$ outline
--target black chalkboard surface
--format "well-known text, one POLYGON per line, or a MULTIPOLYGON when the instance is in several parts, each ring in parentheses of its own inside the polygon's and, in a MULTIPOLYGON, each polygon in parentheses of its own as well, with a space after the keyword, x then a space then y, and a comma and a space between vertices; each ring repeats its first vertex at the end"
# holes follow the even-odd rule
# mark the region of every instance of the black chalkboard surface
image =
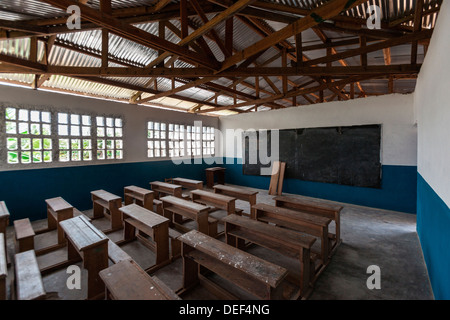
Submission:
MULTIPOLYGON (((380 159, 381 139, 381 125, 365 125, 363 126, 331 127, 296 129, 284 129, 278 131, 279 141, 279 160, 286 163, 285 178, 293 178, 308 181, 313 181, 363 187, 381 188, 381 163, 380 159)), ((250 164, 249 139, 244 137, 244 156, 243 173, 247 175, 260 175, 260 167, 269 167, 271 164, 261 163, 259 156, 258 163, 250 164)), ((259 153, 259 143, 267 143, 269 158, 272 152, 271 148, 272 132, 268 130, 268 134, 258 134, 257 148, 259 153)))

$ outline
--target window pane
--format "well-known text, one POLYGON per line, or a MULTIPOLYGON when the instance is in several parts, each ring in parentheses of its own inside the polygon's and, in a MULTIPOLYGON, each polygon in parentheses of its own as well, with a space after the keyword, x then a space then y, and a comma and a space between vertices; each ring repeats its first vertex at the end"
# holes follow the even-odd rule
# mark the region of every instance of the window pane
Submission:
POLYGON ((123 151, 121 150, 116 150, 116 159, 122 159, 123 157, 123 151))
POLYGON ((51 135, 51 125, 47 124, 42 124, 42 134, 45 135, 51 135))
POLYGON ((44 162, 52 162, 52 151, 44 151, 43 156, 44 162))
POLYGON ((66 113, 58 113, 58 123, 63 124, 68 124, 68 114, 66 113))
POLYGON ((8 158, 7 162, 10 163, 14 164, 18 163, 18 152, 8 152, 8 158))
POLYGON ((18 143, 17 138, 8 138, 7 141, 7 149, 10 150, 17 150, 18 148, 18 143))
POLYGON ((106 133, 107 137, 114 137, 114 128, 107 127, 106 129, 106 133))
POLYGON ((72 139, 71 142, 71 149, 74 150, 74 149, 76 150, 81 149, 81 143, 80 139, 72 139))
POLYGON ((92 147, 91 140, 89 139, 84 139, 83 142, 83 149, 92 149, 92 147))
POLYGON ((33 163, 38 163, 42 162, 42 152, 40 151, 34 151, 33 154, 33 163))
POLYGON ((113 127, 114 125, 114 119, 112 118, 106 118, 106 125, 109 127, 113 127))
POLYGON ((92 160, 92 151, 83 151, 83 160, 87 161, 92 160))
POLYGON ((91 117, 86 115, 83 115, 82 118, 82 124, 86 126, 91 125, 91 117))
POLYGON ((71 133, 69 133, 73 136, 80 136, 80 127, 78 126, 73 126, 72 124, 71 129, 71 133))
POLYGON ((116 118, 115 121, 115 126, 118 127, 122 127, 122 119, 118 118, 116 118))
POLYGON ((66 125, 58 125, 58 134, 64 136, 68 135, 68 126, 66 125))
POLYGON ((101 160, 105 159, 105 151, 103 150, 98 150, 97 153, 97 159, 101 160))
POLYGON ((6 122, 6 133, 11 134, 16 134, 17 132, 17 124, 14 122, 6 122))
POLYGON ((104 137, 105 135, 105 128, 103 127, 98 127, 97 130, 97 136, 100 137, 104 137))
POLYGON ((30 114, 30 118, 32 122, 40 122, 40 112, 38 111, 31 111, 30 114))
POLYGON ((113 140, 108 140, 107 139, 106 144, 107 149, 114 149, 113 140))
POLYGON ((122 128, 116 128, 115 131, 115 136, 118 137, 122 137, 122 128))
POLYGON ((29 134, 29 128, 28 123, 19 123, 19 134, 29 134))
POLYGON ((89 127, 83 126, 82 129, 82 136, 90 136, 91 134, 91 128, 89 127))
POLYGON ((59 160, 63 162, 66 162, 70 160, 69 157, 69 151, 60 151, 60 155, 59 160))
POLYGON ((72 125, 79 125, 80 123, 80 116, 75 114, 72 114, 70 117, 70 121, 72 125))
POLYGON ((32 123, 31 126, 31 134, 35 135, 39 135, 40 133, 40 125, 38 124, 32 123))
POLYGON ((20 110, 19 111, 19 120, 22 121, 28 121, 28 110, 22 109, 20 110))
POLYGON ((29 138, 21 138, 21 150, 30 150, 31 148, 31 139, 29 138))
POLYGON ((67 139, 59 139, 59 149, 64 150, 70 149, 69 148, 69 140, 67 139))
POLYGON ((117 140, 115 141, 116 143, 116 149, 121 149, 123 148, 123 144, 122 140, 117 140))
POLYGON ((27 151, 21 153, 21 163, 31 163, 31 152, 27 151))
POLYGON ((81 151, 72 151, 71 154, 72 155, 71 158, 72 161, 80 161, 81 159, 81 151))
MULTIPOLYGON (((42 122, 49 123, 51 122, 51 116, 50 112, 41 112, 41 118, 42 122)), ((45 159, 44 160, 45 162, 45 159)))
POLYGON ((105 149, 105 140, 97 140, 97 148, 100 149, 105 149))
POLYGON ((33 150, 41 150, 42 148, 42 140, 40 139, 33 139, 33 150))
POLYGON ((52 148, 52 140, 50 139, 43 139, 43 148, 47 150, 51 150, 52 148))
POLYGON ((16 120, 16 109, 14 108, 6 108, 6 112, 5 115, 7 120, 16 120))
POLYGON ((107 159, 114 159, 114 151, 112 150, 107 150, 106 153, 107 159))
POLYGON ((104 117, 96 117, 97 126, 104 126, 104 117))

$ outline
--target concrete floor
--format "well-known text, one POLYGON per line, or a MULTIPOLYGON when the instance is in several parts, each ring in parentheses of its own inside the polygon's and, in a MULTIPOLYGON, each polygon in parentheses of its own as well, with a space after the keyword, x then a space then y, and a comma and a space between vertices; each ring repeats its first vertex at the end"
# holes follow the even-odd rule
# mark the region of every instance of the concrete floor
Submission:
MULTIPOLYGON (((332 258, 330 263, 315 284, 313 293, 308 298, 312 300, 431 300, 433 296, 416 231, 416 215, 340 203, 345 207, 341 213, 341 236, 343 241, 332 258), (380 266, 381 273, 381 289, 368 289, 366 283, 369 276, 366 269, 372 265, 380 266)), ((87 274, 80 263, 76 264, 82 269, 81 290, 69 290, 65 284, 69 276, 64 268, 43 277, 44 285, 50 299, 77 300, 86 298, 87 274)), ((182 259, 177 259, 170 264, 156 271, 155 274, 173 290, 180 289, 182 281, 182 259)), ((144 269, 153 265, 155 260, 154 253, 137 240, 121 247, 144 269)), ((298 268, 297 261, 287 258, 265 249, 254 246, 247 249, 250 253, 285 267, 295 273, 298 268)), ((67 250, 63 248, 38 257, 40 268, 65 260, 67 250)), ((35 248, 39 249, 56 243, 56 232, 52 231, 35 236, 35 248)), ((212 300, 217 298, 199 286, 182 297, 187 300, 212 300)), ((258 191, 257 201, 274 205, 273 196, 268 195, 267 190, 254 189, 258 191)), ((14 251, 13 228, 9 226, 7 233, 9 258, 13 261, 14 251)), ((220 279, 214 279, 219 283, 243 299, 253 299, 240 290, 231 287, 220 279)), ((94 225, 100 229, 106 229, 110 221, 105 218, 93 221, 94 225)), ((46 227, 46 219, 32 222, 35 231, 46 227)), ((249 203, 237 200, 237 207, 249 213, 249 203)), ((121 230, 107 235, 114 241, 122 239, 121 230)), ((13 278, 14 272, 11 264, 7 280, 9 285, 13 278)), ((337 202, 314 199, 319 202, 338 204, 337 202)), ((83 212, 88 216, 92 216, 92 210, 83 212)), ((334 224, 332 223, 329 230, 333 232, 334 224)), ((300 198, 310 198, 297 195, 291 195, 300 198)), ((224 227, 219 225, 219 231, 224 227)))

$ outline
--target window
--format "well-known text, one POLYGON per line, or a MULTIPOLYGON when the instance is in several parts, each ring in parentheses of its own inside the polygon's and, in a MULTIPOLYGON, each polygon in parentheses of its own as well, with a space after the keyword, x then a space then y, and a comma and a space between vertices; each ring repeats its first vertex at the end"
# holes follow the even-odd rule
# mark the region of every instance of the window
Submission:
POLYGON ((201 155, 201 137, 200 133, 201 127, 197 126, 188 126, 187 129, 187 143, 188 155, 197 156, 201 155))
POLYGON ((149 121, 147 129, 147 139, 148 137, 147 146, 147 154, 149 158, 160 157, 167 157, 166 138, 166 124, 164 123, 149 121))
POLYGON ((184 125, 176 124, 169 124, 169 156, 172 157, 180 157, 185 156, 185 127, 184 125))
POLYGON ((50 112, 14 108, 9 107, 5 109, 5 127, 6 135, 7 163, 12 164, 16 164, 20 163, 27 164, 33 163, 52 162, 52 149, 51 126, 51 116, 50 112))
POLYGON ((214 128, 212 127, 204 127, 202 128, 203 132, 203 138, 202 136, 203 144, 203 154, 206 155, 214 155, 215 151, 214 146, 215 148, 214 139, 215 139, 214 134, 214 128))
POLYGON ((106 117, 100 116, 96 117, 97 133, 97 160, 112 159, 123 159, 123 142, 122 119, 118 118, 106 117))
POLYGON ((91 161, 92 159, 91 116, 87 115, 83 115, 63 113, 58 113, 58 133, 59 161, 63 162, 72 161, 91 161))

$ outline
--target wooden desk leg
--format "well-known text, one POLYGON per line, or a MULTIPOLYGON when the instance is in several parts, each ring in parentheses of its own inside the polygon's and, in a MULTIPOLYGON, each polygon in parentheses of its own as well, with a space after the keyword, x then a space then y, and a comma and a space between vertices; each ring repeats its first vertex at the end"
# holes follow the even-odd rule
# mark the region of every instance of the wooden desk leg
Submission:
POLYGON ((124 204, 127 205, 132 204, 133 202, 133 198, 131 196, 127 195, 126 196, 126 192, 125 190, 124 199, 124 204))
POLYGON ((123 227, 122 220, 122 214, 119 209, 122 205, 120 200, 112 202, 109 203, 109 208, 111 215, 111 229, 114 230, 120 229, 123 227))
POLYGON ((335 215, 335 229, 336 241, 336 245, 340 244, 341 240, 340 237, 340 215, 341 214, 337 213, 335 215))
POLYGON ((127 242, 132 241, 136 239, 136 228, 132 225, 124 221, 124 229, 123 233, 124 241, 127 242))
POLYGON ((214 184, 214 174, 211 172, 207 171, 206 173, 207 185, 208 188, 213 188, 214 184))
POLYGON ((224 184, 225 182, 225 172, 223 171, 218 171, 217 174, 217 180, 218 184, 224 184))
POLYGON ((170 257, 169 252, 169 233, 168 231, 169 225, 168 223, 164 223, 154 228, 154 232, 153 239, 156 245, 156 265, 159 265, 169 261, 170 257))
POLYGON ((151 211, 153 211, 153 201, 154 199, 153 194, 149 194, 145 196, 144 197, 143 207, 151 211))
MULTIPOLYGON (((55 230, 57 227, 57 222, 54 216, 51 214, 49 206, 47 206, 47 226, 48 224, 47 230, 55 230)), ((59 232, 58 235, 59 237, 59 232)))
POLYGON ((83 264, 84 268, 88 270, 88 299, 91 299, 95 297, 105 293, 105 286, 99 275, 100 271, 108 267, 108 258, 107 243, 105 243, 100 246, 88 249, 84 251, 83 260, 83 264))
POLYGON ((60 222, 68 219, 73 218, 73 208, 71 209, 66 210, 57 213, 57 217, 58 221, 57 220, 58 238, 58 244, 65 244, 66 240, 65 238, 63 229, 61 228, 59 224, 60 222))
POLYGON ((199 273, 199 267, 198 263, 197 263, 191 259, 186 257, 186 256, 190 251, 194 250, 193 248, 183 243, 182 246, 183 268, 183 289, 186 290, 193 287, 194 286, 199 282, 198 271, 199 273))
POLYGON ((328 231, 328 227, 326 226, 322 228, 321 235, 322 239, 321 240, 321 249, 322 261, 325 266, 328 262, 329 258, 329 246, 328 231))
POLYGON ((197 216, 197 219, 196 219, 198 227, 198 231, 203 233, 209 236, 208 214, 204 214, 202 215, 197 216))
POLYGON ((309 288, 310 284, 310 281, 312 277, 311 273, 315 270, 311 270, 310 251, 309 249, 301 248, 300 253, 299 260, 300 258, 300 265, 301 269, 300 274, 300 292, 301 296, 304 296, 309 288))
POLYGON ((93 198, 93 219, 96 219, 104 217, 104 207, 99 204, 95 202, 94 201, 98 199, 94 197, 93 198))

